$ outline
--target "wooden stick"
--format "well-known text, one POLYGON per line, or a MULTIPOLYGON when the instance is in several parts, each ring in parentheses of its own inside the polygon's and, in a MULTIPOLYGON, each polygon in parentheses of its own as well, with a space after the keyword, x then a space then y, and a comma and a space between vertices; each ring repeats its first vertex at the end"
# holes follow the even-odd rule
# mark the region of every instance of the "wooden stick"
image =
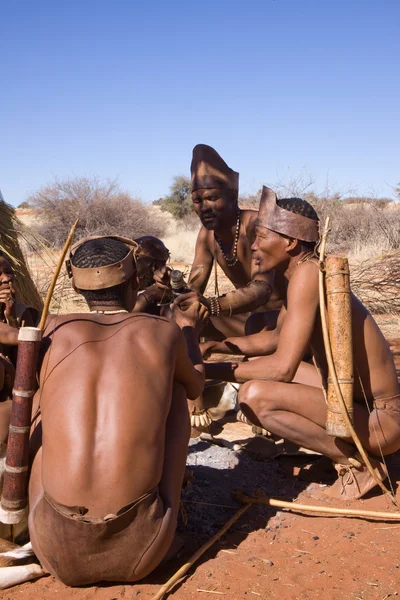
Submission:
POLYGON ((234 495, 235 500, 247 506, 250 504, 261 504, 273 507, 282 508, 297 512, 317 512, 329 515, 342 516, 350 516, 361 517, 369 519, 378 519, 388 521, 392 520, 396 521, 400 520, 400 512, 378 511, 372 511, 347 508, 337 508, 314 505, 307 505, 273 499, 266 497, 253 497, 241 492, 235 492, 234 495))
POLYGON ((33 397, 36 391, 36 375, 38 359, 42 336, 54 288, 61 268, 78 223, 77 219, 69 234, 61 254, 58 264, 48 291, 44 308, 38 327, 28 327, 20 328, 18 338, 18 350, 12 404, 3 486, 0 508, 0 523, 15 524, 21 522, 25 517, 28 498, 29 460, 29 450, 30 428, 33 397))
POLYGON ((326 356, 329 369, 337 398, 338 398, 342 409, 343 419, 364 462, 368 470, 376 483, 395 505, 397 505, 397 501, 376 474, 349 417, 346 406, 339 384, 333 359, 328 330, 325 300, 324 279, 324 259, 327 237, 329 230, 329 217, 327 217, 324 230, 321 239, 319 264, 320 268, 319 275, 319 288, 321 323, 326 356))
POLYGON ((250 508, 251 503, 243 505, 220 530, 198 550, 191 557, 160 589, 157 594, 153 596, 153 600, 162 600, 167 593, 171 591, 174 586, 186 573, 197 560, 232 526, 232 524, 236 521, 250 508))
POLYGON ((46 319, 48 314, 52 297, 57 280, 61 269, 64 263, 65 258, 70 245, 74 236, 79 220, 78 218, 73 225, 68 236, 59 259, 49 288, 47 294, 46 299, 41 317, 38 328, 43 331, 45 326, 46 319))

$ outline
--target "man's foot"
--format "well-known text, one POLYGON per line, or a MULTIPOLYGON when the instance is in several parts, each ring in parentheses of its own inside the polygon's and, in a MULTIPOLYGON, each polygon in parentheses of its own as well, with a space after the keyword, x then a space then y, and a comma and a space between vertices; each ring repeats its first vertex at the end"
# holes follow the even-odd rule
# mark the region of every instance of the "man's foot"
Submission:
POLYGON ((239 409, 236 414, 236 420, 243 423, 247 424, 251 426, 254 426, 250 421, 244 414, 241 409, 239 409))
POLYGON ((191 412, 190 416, 191 432, 191 438, 195 438, 199 437, 201 433, 211 433, 210 428, 212 421, 206 409, 196 410, 196 409, 191 412))
MULTIPOLYGON (((351 500, 360 499, 377 485, 378 485, 368 470, 365 464, 355 460, 353 464, 347 464, 345 465, 336 463, 335 467, 338 473, 338 480, 325 492, 328 496, 344 500, 351 500)), ((384 481, 388 475, 386 467, 381 462, 376 459, 370 458, 370 461, 375 473, 380 481, 384 481)))

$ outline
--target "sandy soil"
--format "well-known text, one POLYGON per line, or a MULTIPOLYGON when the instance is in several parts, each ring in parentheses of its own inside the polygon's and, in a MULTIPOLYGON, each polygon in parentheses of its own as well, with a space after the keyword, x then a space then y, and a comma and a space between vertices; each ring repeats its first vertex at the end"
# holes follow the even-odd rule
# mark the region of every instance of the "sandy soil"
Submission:
MULTIPOLYGON (((322 597, 329 599, 386 599, 400 594, 400 524, 347 518, 308 516, 257 506, 250 509, 202 558, 170 595, 178 600, 190 598, 209 599, 221 596, 234 600, 249 598, 314 599, 322 597)), ((0 598, 7 600, 41 599, 112 600, 128 598, 150 599, 177 569, 234 514, 238 507, 231 497, 232 490, 240 488, 252 493, 261 488, 270 496, 286 500, 326 506, 351 506, 347 503, 325 499, 314 500, 313 495, 322 496, 326 485, 321 483, 320 458, 315 455, 283 456, 264 459, 262 448, 270 443, 258 437, 251 442, 259 442, 259 451, 251 450, 251 443, 238 451, 197 439, 191 440, 188 457, 188 467, 194 471, 194 480, 182 493, 182 513, 178 531, 185 544, 178 557, 155 571, 149 579, 132 585, 102 585, 71 589, 49 576, 0 593, 0 598), (302 480, 303 464, 313 464, 307 476, 312 482, 302 480)), ((386 498, 378 494, 373 497, 352 503, 353 507, 375 510, 396 510, 386 498)), ((227 440, 243 441, 253 437, 249 425, 227 423, 225 428, 227 440)), ((392 457, 389 461, 394 487, 400 480, 400 457, 392 457)), ((332 473, 324 471, 322 481, 331 481, 332 473)))

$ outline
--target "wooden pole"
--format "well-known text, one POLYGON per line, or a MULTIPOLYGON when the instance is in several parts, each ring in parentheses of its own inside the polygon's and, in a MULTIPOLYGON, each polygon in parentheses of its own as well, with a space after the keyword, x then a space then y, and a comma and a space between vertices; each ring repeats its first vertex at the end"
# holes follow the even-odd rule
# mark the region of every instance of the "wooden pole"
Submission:
POLYGON ((243 505, 220 530, 198 550, 192 556, 160 589, 157 594, 153 596, 153 600, 162 600, 164 597, 187 572, 196 561, 232 526, 232 524, 236 521, 250 508, 251 503, 243 505))
POLYGON ((400 512, 378 511, 371 511, 358 509, 326 507, 315 505, 307 505, 273 499, 265 496, 257 497, 249 496, 242 492, 238 492, 233 493, 233 498, 246 506, 250 504, 260 504, 274 507, 287 509, 296 512, 309 512, 320 513, 333 516, 351 517, 349 516, 359 517, 367 519, 377 519, 387 521, 400 521, 400 512))
POLYGON ((24 519, 27 509, 30 429, 33 397, 36 391, 36 377, 37 365, 42 335, 55 285, 69 247, 74 235, 78 223, 78 219, 74 224, 69 234, 60 257, 48 291, 41 319, 38 327, 20 327, 18 338, 18 352, 12 402, 12 406, 4 474, 3 488, 0 507, 0 522, 8 524, 15 524, 20 522, 24 519))
MULTIPOLYGON (((352 318, 349 267, 347 258, 331 256, 325 259, 325 277, 329 338, 332 350, 332 355, 340 389, 346 405, 347 412, 353 424, 353 354, 352 331, 352 318)), ((335 392, 335 388, 330 372, 327 387, 327 413, 326 430, 329 435, 341 438, 350 438, 351 434, 343 418, 340 401, 335 392)))

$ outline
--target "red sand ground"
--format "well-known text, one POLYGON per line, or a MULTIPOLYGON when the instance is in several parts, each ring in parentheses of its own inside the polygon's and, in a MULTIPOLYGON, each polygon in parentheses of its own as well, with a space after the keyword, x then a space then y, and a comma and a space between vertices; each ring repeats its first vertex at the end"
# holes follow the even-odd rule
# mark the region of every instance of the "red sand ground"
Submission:
MULTIPOLYGON (((329 600, 385 600, 400 595, 400 524, 354 519, 317 517, 265 509, 262 518, 251 510, 241 518, 237 530, 226 535, 208 551, 169 596, 177 600, 192 598, 203 600, 213 600, 219 597, 235 600, 278 598, 282 600, 311 599, 323 598, 329 600)), ((168 579, 198 547, 198 543, 194 540, 184 548, 180 557, 160 568, 146 581, 131 585, 94 586, 70 589, 50 576, 0 592, 0 599, 9 600, 67 600, 71 599, 84 600, 150 599, 168 579)), ((378 496, 353 503, 354 507, 372 510, 396 510, 384 496, 378 496)), ((308 489, 299 496, 297 502, 347 506, 339 501, 312 501, 313 490, 308 489)), ((400 456, 391 460, 393 482, 396 488, 400 480, 400 456)), ((400 377, 400 340, 390 340, 400 377)), ((209 496, 204 498, 204 502, 213 502, 211 489, 209 496)), ((317 492, 321 492, 319 484, 312 484, 317 492)), ((400 491, 396 495, 400 506, 400 491)), ((233 512, 228 510, 226 521, 233 512)), ((289 471, 290 461, 286 460, 289 471)))
MULTIPOLYGON (((209 600, 223 597, 234 600, 278 598, 282 600, 309 599, 348 600, 385 600, 400 595, 400 524, 349 518, 328 518, 281 512, 266 508, 263 516, 255 515, 252 509, 242 517, 235 532, 227 534, 206 553, 169 597, 179 600, 194 598, 209 600)), ((150 599, 168 579, 198 547, 194 540, 182 552, 180 557, 160 568, 148 580, 133 585, 97 586, 75 589, 68 588, 50 576, 0 592, 0 598, 7 600, 29 600, 33 598, 44 600, 66 600, 71 598, 82 600, 150 599)), ((396 510, 384 496, 378 496, 352 503, 354 507, 372 510, 396 510)), ((320 484, 311 484, 313 489, 307 489, 297 498, 300 503, 347 506, 339 501, 324 500, 315 501, 311 498, 314 491, 321 493, 320 484)), ((393 482, 396 488, 400 480, 400 457, 392 457, 391 462, 393 482)), ((400 342, 392 340, 391 344, 400 374, 400 342)), ((213 502, 212 489, 204 501, 213 502)), ((295 459, 286 459, 288 471, 295 459)), ((233 512, 228 510, 226 521, 233 512)), ((400 491, 397 496, 400 505, 400 491)))

